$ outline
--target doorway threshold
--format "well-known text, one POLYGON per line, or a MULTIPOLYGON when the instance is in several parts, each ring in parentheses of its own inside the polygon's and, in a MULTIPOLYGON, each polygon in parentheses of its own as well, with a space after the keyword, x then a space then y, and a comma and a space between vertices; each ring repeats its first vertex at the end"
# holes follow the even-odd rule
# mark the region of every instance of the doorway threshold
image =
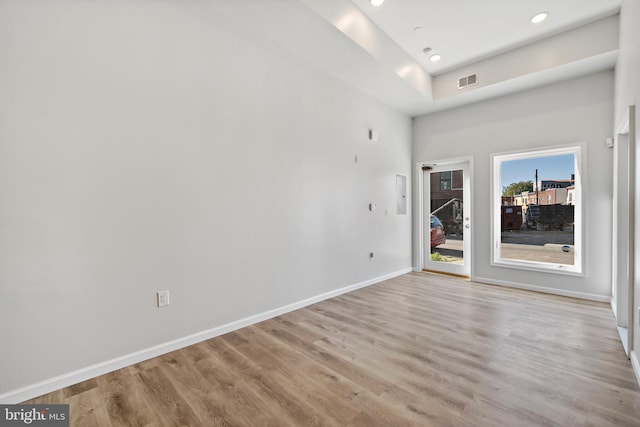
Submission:
POLYGON ((470 280, 470 276, 440 271, 427 269, 422 269, 423 272, 426 272, 440 274, 449 276, 456 277, 468 280, 470 280))

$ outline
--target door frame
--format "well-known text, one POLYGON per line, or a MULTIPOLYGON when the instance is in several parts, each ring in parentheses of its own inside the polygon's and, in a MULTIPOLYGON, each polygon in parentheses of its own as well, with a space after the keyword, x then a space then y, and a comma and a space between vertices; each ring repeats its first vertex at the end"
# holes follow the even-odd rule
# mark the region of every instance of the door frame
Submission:
POLYGON ((612 229, 613 240, 612 247, 612 291, 611 306, 616 319, 618 330, 626 354, 629 358, 633 347, 634 318, 634 285, 636 278, 636 246, 637 242, 635 222, 636 201, 636 193, 639 189, 636 185, 637 176, 636 169, 635 112, 635 106, 630 106, 616 128, 614 146, 613 220, 612 229))
POLYGON ((467 212, 471 226, 469 233, 465 233, 465 249, 469 247, 465 261, 469 266, 469 276, 472 280, 475 275, 474 268, 475 255, 473 250, 474 220, 473 175, 474 177, 473 156, 466 156, 464 157, 452 158, 436 160, 430 160, 417 162, 415 166, 415 179, 417 194, 417 201, 416 205, 418 210, 417 215, 415 240, 417 243, 416 251, 417 255, 416 271, 423 271, 425 268, 425 244, 424 223, 425 207, 424 192, 423 167, 428 166, 444 166, 462 164, 466 164, 469 177, 468 194, 467 212))

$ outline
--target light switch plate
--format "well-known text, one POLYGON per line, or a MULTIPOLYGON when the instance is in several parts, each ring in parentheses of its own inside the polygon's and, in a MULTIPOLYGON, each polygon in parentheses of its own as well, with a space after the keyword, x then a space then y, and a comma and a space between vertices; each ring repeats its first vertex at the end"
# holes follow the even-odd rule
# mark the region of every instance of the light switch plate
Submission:
POLYGON ((168 306, 170 301, 169 298, 169 290, 164 290, 162 291, 158 291, 157 294, 157 306, 160 307, 168 306))

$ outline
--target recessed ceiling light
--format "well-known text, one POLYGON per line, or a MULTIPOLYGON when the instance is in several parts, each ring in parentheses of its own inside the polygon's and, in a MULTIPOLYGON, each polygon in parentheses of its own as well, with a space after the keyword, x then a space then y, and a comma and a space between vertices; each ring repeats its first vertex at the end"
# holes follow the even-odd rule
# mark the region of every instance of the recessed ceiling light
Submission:
POLYGON ((383 0, 370 0, 370 3, 374 6, 379 6, 385 1, 383 0))
POLYGON ((441 59, 441 55, 437 54, 434 54, 430 56, 429 59, 431 62, 436 62, 440 60, 441 59))
POLYGON ((542 12, 537 14, 531 18, 531 22, 535 24, 539 23, 543 21, 548 17, 548 13, 546 12, 542 12))

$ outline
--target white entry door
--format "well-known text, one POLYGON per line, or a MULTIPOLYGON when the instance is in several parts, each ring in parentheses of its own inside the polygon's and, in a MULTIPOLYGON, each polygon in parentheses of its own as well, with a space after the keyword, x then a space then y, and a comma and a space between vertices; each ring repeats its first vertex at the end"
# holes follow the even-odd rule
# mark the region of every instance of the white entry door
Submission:
POLYGON ((470 277, 470 253, 471 247, 470 184, 469 161, 460 163, 438 163, 434 165, 424 164, 422 168, 423 191, 422 234, 423 269, 428 270, 470 277))

